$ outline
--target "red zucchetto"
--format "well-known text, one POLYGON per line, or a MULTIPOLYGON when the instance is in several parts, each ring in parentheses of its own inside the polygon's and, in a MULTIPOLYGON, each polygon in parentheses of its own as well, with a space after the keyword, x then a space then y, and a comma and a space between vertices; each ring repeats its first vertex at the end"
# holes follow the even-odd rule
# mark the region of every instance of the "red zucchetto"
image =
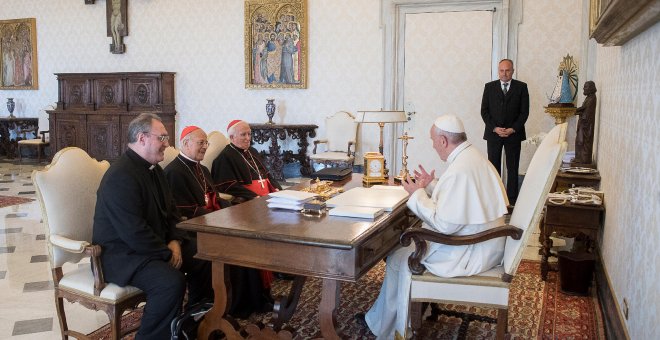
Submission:
POLYGON ((180 140, 183 140, 187 135, 196 130, 200 129, 199 127, 195 126, 186 126, 183 130, 180 136, 180 140))

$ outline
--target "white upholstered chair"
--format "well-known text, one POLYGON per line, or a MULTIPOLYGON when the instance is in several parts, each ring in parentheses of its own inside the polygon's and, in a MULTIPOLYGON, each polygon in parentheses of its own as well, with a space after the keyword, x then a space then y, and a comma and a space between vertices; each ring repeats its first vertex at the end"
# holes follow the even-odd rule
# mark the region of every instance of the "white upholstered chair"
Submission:
POLYGON ((203 160, 200 162, 205 166, 211 171, 212 169, 212 162, 216 159, 223 149, 227 146, 229 142, 228 138, 224 136, 221 132, 217 131, 211 131, 207 136, 209 144, 203 160))
MULTIPOLYGON (((85 334, 68 329, 64 306, 64 299, 73 302, 77 302, 89 309, 104 311, 110 319, 111 335, 112 339, 121 339, 121 316, 125 310, 133 308, 145 300, 145 296, 139 289, 130 286, 122 287, 104 281, 100 256, 102 250, 100 246, 92 244, 93 219, 96 201, 96 193, 102 178, 109 165, 107 161, 98 162, 80 148, 68 147, 58 152, 54 157, 52 163, 43 170, 33 170, 32 178, 41 208, 46 234, 49 253, 49 259, 54 283, 56 308, 63 340, 68 337, 85 338, 85 334), (79 265, 74 269, 64 271, 63 267, 65 263, 77 263, 88 257, 90 262, 79 265)), ((126 334, 135 329, 125 330, 126 334)))
MULTIPOLYGON (((211 171, 213 162, 227 145, 229 144, 229 139, 225 135, 218 131, 211 131, 207 136, 209 144, 203 160, 200 163, 205 166, 211 171)), ((218 196, 221 198, 231 202, 234 198, 233 196, 225 193, 218 193, 218 196)))
POLYGON ((163 161, 159 162, 159 164, 163 169, 179 155, 179 150, 175 148, 176 147, 170 145, 165 149, 163 161))
POLYGON ((354 161, 354 154, 357 138, 357 130, 358 124, 355 120, 355 118, 350 112, 340 111, 325 119, 326 138, 314 141, 314 145, 313 154, 310 156, 312 169, 317 170, 314 164, 322 164, 326 167, 333 167, 352 168, 354 161), (318 144, 326 144, 325 151, 317 153, 318 144), (353 150, 350 149, 353 145, 353 150))
POLYGON ((466 236, 451 236, 417 228, 409 228, 401 235, 401 243, 405 246, 409 245, 411 240, 415 242, 416 250, 409 258, 409 265, 413 273, 410 294, 410 315, 413 337, 417 336, 421 322, 423 302, 455 303, 494 308, 498 308, 497 319, 497 339, 504 339, 507 330, 509 287, 521 260, 524 248, 541 218, 547 195, 557 172, 567 145, 565 141, 566 122, 553 128, 540 144, 531 161, 508 225, 495 228, 479 234, 466 236), (504 252, 503 264, 483 273, 467 277, 441 278, 427 272, 420 262, 426 250, 426 241, 454 245, 472 244, 507 235, 504 252))

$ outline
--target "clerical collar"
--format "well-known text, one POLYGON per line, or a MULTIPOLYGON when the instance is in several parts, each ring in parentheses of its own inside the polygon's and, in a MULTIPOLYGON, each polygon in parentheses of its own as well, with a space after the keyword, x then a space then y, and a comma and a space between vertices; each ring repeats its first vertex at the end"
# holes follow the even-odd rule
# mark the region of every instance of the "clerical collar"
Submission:
POLYGON ((244 153, 249 151, 249 147, 248 149, 243 149, 234 145, 233 143, 230 143, 230 146, 235 150, 239 152, 243 152, 244 153))
POLYGON ((126 151, 126 155, 135 162, 147 169, 149 170, 153 170, 155 168, 156 164, 152 164, 146 160, 136 152, 132 149, 129 146, 126 151))
POLYGON ((447 163, 452 163, 455 159, 462 151, 471 146, 471 144, 469 141, 465 141, 456 147, 450 154, 447 159, 447 163))
POLYGON ((190 158, 182 152, 180 152, 179 155, 180 156, 189 161, 193 163, 197 163, 199 162, 190 158))

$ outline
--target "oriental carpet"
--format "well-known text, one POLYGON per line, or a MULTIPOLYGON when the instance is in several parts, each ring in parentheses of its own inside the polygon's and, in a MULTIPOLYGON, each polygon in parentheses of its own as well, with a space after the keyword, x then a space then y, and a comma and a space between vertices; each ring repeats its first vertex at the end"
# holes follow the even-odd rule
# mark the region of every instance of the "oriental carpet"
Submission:
MULTIPOLYGON (((605 339, 603 324, 599 304, 595 294, 583 297, 566 295, 561 292, 557 272, 549 272, 547 282, 540 280, 540 262, 523 260, 511 286, 509 317, 508 339, 605 339)), ((495 322, 483 321, 489 318, 496 319, 496 310, 458 305, 440 305, 442 311, 437 321, 426 320, 423 324, 422 335, 424 339, 457 339, 460 332, 461 338, 472 339, 495 339, 495 322)), ((337 312, 337 322, 343 339, 375 339, 373 335, 355 321, 353 317, 355 313, 367 311, 378 294, 384 273, 384 263, 382 261, 355 284, 343 283, 341 292, 342 298, 341 305, 337 312)), ((320 303, 321 280, 310 277, 305 284, 297 310, 288 325, 294 332, 294 339, 309 339, 319 337, 320 331, 317 321, 317 307, 320 303)), ((288 287, 289 281, 275 280, 273 288, 274 294, 283 294, 288 287)), ((94 339, 109 339, 109 327, 105 326, 90 334, 94 339)), ((139 322, 140 310, 125 315, 123 322, 127 325, 139 322)), ((249 321, 253 323, 260 322, 267 324, 271 316, 267 313, 252 316, 249 321)), ((247 320, 238 320, 243 327, 247 324, 247 320)), ((129 335, 126 339, 133 339, 134 335, 129 335)))
POLYGON ((27 203, 33 201, 35 199, 19 197, 11 196, 6 196, 0 195, 0 208, 1 208, 14 205, 27 203))

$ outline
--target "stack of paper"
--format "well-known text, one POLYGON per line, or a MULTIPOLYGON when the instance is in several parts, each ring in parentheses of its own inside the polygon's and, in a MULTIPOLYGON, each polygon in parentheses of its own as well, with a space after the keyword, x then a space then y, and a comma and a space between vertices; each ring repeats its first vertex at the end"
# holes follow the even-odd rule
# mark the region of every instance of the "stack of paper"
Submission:
POLYGON ((358 218, 371 219, 372 220, 381 215, 384 211, 383 209, 379 208, 364 207, 352 206, 339 206, 334 208, 329 211, 329 215, 334 216, 338 216, 358 218))
POLYGON ((298 191, 292 190, 283 190, 269 194, 270 198, 267 200, 269 208, 274 208, 292 210, 302 210, 304 203, 313 199, 316 195, 312 193, 298 191))

